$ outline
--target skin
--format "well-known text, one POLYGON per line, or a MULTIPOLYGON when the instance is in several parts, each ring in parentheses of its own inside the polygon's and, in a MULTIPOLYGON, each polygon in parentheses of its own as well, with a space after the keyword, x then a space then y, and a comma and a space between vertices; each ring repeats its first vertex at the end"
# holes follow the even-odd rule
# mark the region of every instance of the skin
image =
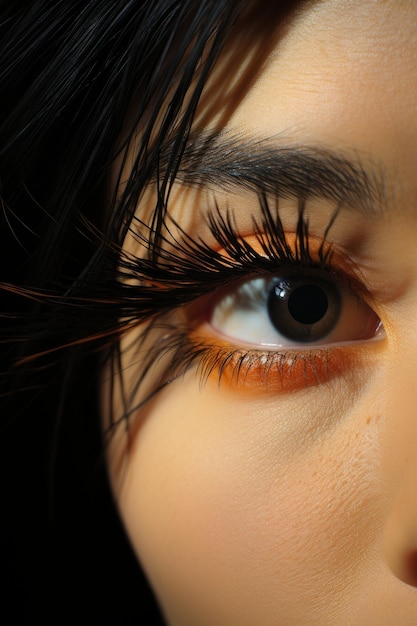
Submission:
MULTIPOLYGON (((225 104, 213 87, 216 77, 233 77, 226 52, 203 96, 197 120, 209 127, 255 137, 285 137, 290 144, 323 146, 358 156, 384 170, 387 197, 377 218, 342 210, 329 237, 346 272, 353 266, 366 292, 366 304, 383 322, 379 340, 357 341, 335 375, 319 383, 287 389, 253 382, 238 384, 212 376, 202 387, 194 369, 166 389, 133 418, 128 454, 123 424, 115 434, 108 448, 109 471, 117 505, 134 549, 150 579, 169 624, 173 626, 341 626, 377 624, 411 626, 417 624, 417 437, 416 402, 417 340, 415 330, 417 310, 417 253, 416 249, 417 159, 417 4, 412 0, 327 0, 297 4, 297 10, 280 17, 256 69, 251 65, 242 68, 244 83, 225 104)), ((220 208, 233 203, 242 233, 250 238, 250 215, 258 210, 253 194, 217 192, 220 208)), ((192 231, 199 192, 179 185, 173 191, 171 211, 192 231)), ((331 211, 325 201, 310 202, 311 232, 319 240, 331 211)), ((138 375, 137 354, 130 348, 135 332, 123 339, 127 386, 138 375)), ((294 229, 294 202, 283 202, 282 219, 288 232, 294 229)), ((116 384, 114 412, 122 412, 116 384)), ((156 370, 146 382, 150 389, 157 376, 156 370)), ((231 46, 239 47, 239 30, 231 46)))

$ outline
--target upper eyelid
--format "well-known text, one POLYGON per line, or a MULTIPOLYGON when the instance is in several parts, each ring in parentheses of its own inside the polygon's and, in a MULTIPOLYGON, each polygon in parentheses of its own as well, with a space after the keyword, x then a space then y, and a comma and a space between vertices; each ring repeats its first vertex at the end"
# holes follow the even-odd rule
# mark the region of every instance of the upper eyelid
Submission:
MULTIPOLYGON (((270 246, 270 252, 264 252, 250 244, 246 228, 241 228, 241 215, 237 212, 235 220, 233 211, 219 209, 215 203, 207 208, 207 215, 211 217, 208 236, 201 238, 197 232, 188 232, 167 213, 167 228, 158 258, 155 262, 131 252, 123 266, 123 272, 120 276, 124 291, 124 301, 123 308, 126 314, 138 319, 139 310, 146 311, 143 321, 191 303, 224 285, 230 285, 250 276, 264 274, 273 275, 283 267, 320 267, 316 252, 320 245, 333 249, 334 260, 327 258, 324 267, 331 268, 343 284, 358 292, 372 305, 373 299, 366 283, 357 268, 350 261, 348 251, 340 250, 334 245, 329 230, 337 213, 328 216, 320 229, 314 228, 312 235, 308 223, 304 221, 305 202, 299 199, 292 210, 298 221, 298 227, 290 230, 281 223, 280 206, 271 203, 263 194, 258 194, 258 210, 252 210, 250 214, 258 217, 258 233, 270 246), (302 237, 310 250, 315 253, 310 257, 296 259, 290 237, 302 237), (236 242, 245 242, 246 249, 234 246, 236 242), (228 250, 224 249, 223 242, 230 246, 228 250), (263 214, 267 221, 262 224, 263 214)), ((256 237, 256 229, 251 228, 251 236, 256 237)))
MULTIPOLYGON (((289 245, 291 256, 279 260, 276 256, 269 256, 259 249, 251 244, 249 238, 236 232, 236 237, 246 244, 246 253, 243 257, 237 248, 234 255, 219 249, 214 251, 212 246, 203 242, 197 242, 201 249, 193 249, 194 239, 187 240, 191 247, 184 255, 184 249, 179 253, 174 250, 162 255, 162 272, 158 278, 159 286, 167 289, 167 295, 183 288, 181 281, 181 276, 186 278, 186 283, 188 287, 200 285, 201 290, 200 294, 191 293, 187 300, 189 302, 195 299, 208 294, 215 288, 219 288, 219 279, 224 287, 244 282, 251 278, 276 275, 280 273, 293 274, 302 271, 324 272, 351 290, 359 292, 367 297, 369 292, 358 267, 350 261, 346 263, 345 254, 329 243, 329 248, 332 252, 326 259, 325 263, 321 263, 316 252, 311 251, 312 241, 316 241, 316 249, 325 242, 315 236, 310 236, 308 244, 310 248, 308 260, 300 258, 296 259, 293 247, 289 245), (202 258, 197 259, 193 252, 201 252, 202 248, 207 252, 207 258, 212 255, 213 266, 201 266, 202 258), (164 280, 164 267, 168 270, 164 280)), ((296 238, 296 232, 285 233, 287 238, 290 234, 296 238)), ((268 235, 262 233, 267 242, 268 235)))

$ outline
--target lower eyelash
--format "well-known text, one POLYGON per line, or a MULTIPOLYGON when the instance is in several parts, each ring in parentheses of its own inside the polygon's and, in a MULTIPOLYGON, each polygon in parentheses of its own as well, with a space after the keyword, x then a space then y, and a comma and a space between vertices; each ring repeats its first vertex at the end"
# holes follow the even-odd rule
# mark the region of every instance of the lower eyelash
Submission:
POLYGON ((168 326, 164 326, 164 336, 148 356, 147 363, 152 363, 152 368, 165 361, 158 376, 157 387, 161 387, 183 377, 194 368, 201 388, 211 380, 218 385, 225 385, 232 389, 252 391, 260 390, 264 392, 269 390, 275 393, 289 393, 306 388, 323 384, 344 373, 357 361, 358 352, 357 347, 351 351, 346 347, 324 347, 318 346, 313 349, 304 350, 262 351, 252 349, 246 350, 218 342, 211 342, 205 337, 186 328, 172 327, 168 332, 168 326))
POLYGON ((205 383, 209 380, 214 380, 219 384, 226 384, 231 388, 252 392, 257 390, 278 393, 292 393, 296 391, 326 383, 346 372, 352 364, 352 357, 343 348, 323 348, 305 351, 278 351, 260 352, 253 350, 246 351, 239 349, 230 350, 226 347, 212 346, 207 348, 199 363, 197 369, 201 382, 205 383))

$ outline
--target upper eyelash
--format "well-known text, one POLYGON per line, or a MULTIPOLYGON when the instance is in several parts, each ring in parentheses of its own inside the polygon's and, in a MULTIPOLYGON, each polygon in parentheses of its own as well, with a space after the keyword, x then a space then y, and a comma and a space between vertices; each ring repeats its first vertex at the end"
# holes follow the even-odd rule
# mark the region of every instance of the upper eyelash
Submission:
MULTIPOLYGON (((258 195, 262 218, 261 222, 253 218, 253 233, 261 251, 256 250, 239 232, 234 214, 229 210, 224 217, 217 206, 207 214, 207 223, 211 234, 222 252, 216 250, 202 239, 197 239, 186 233, 174 219, 166 228, 166 234, 161 237, 161 245, 157 259, 137 258, 123 254, 119 262, 119 285, 124 296, 123 317, 141 313, 142 320, 165 310, 171 310, 207 294, 215 288, 248 276, 263 273, 276 273, 281 267, 304 268, 318 267, 330 271, 333 251, 327 240, 327 235, 338 213, 336 209, 324 233, 320 247, 313 262, 310 250, 309 224, 305 216, 305 201, 299 200, 295 244, 290 246, 280 218, 278 201, 273 211, 264 193, 258 195), (179 234, 173 235, 174 228, 179 234)), ((138 231, 133 234, 139 242, 146 245, 152 239, 144 234, 145 225, 138 220, 138 231)))

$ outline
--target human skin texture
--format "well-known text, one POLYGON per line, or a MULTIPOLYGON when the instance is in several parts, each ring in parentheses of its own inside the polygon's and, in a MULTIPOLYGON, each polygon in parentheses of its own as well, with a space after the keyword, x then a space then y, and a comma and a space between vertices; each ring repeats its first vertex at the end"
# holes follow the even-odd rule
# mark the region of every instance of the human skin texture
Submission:
MULTIPOLYGON (((417 319, 417 175, 417 4, 412 0, 327 0, 295 4, 296 8, 276 17, 275 27, 264 36, 261 19, 253 22, 251 37, 266 44, 253 63, 243 60, 248 33, 239 25, 204 91, 195 125, 279 146, 311 147, 338 153, 361 165, 378 191, 361 207, 350 197, 343 205, 326 239, 333 245, 336 270, 355 278, 360 298, 358 325, 370 325, 365 335, 355 328, 355 307, 345 320, 335 341, 320 341, 326 348, 325 367, 319 354, 316 369, 309 367, 303 346, 277 347, 270 337, 268 351, 284 353, 280 368, 272 363, 267 378, 254 366, 238 379, 235 370, 211 371, 202 382, 197 362, 132 416, 129 442, 123 422, 116 430, 108 448, 109 472, 116 503, 133 548, 147 573, 170 626, 314 626, 389 625, 414 626, 417 622, 417 423, 416 415, 417 319), (240 90, 222 88, 243 80, 240 90), (236 49, 242 66, 236 68, 236 49)), ((179 181, 171 194, 169 210, 189 233, 200 236, 216 249, 221 248, 195 216, 215 197, 220 212, 232 207, 242 237, 253 239, 252 215, 260 213, 256 194, 244 189, 195 188, 179 181)), ((221 341, 237 349, 251 343, 252 320, 235 333, 204 317, 207 301, 199 299, 176 314, 200 321, 189 324, 209 342, 221 341)), ((336 203, 318 195, 305 203, 313 249, 319 246, 336 203)), ((140 353, 133 348, 137 328, 121 340, 126 385, 132 384, 141 368, 140 353)), ((280 204, 281 218, 291 246, 295 236, 297 200, 287 196, 280 204)), ((160 376, 161 363, 149 372, 143 387, 149 391, 160 376)), ((113 411, 117 417, 123 410, 116 380, 113 411)), ((106 381, 103 394, 104 425, 108 418, 106 381)), ((140 256, 136 243, 126 238, 126 248, 140 256)), ((212 310, 221 296, 207 296, 212 310)))

